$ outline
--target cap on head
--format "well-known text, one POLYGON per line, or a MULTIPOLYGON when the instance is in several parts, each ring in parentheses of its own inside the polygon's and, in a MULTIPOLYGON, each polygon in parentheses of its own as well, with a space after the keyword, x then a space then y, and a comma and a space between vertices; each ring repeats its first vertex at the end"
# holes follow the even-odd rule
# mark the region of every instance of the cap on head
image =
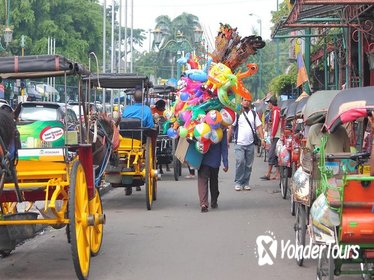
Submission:
POLYGON ((277 106, 277 100, 273 95, 272 97, 268 99, 268 103, 272 104, 273 106, 277 106))

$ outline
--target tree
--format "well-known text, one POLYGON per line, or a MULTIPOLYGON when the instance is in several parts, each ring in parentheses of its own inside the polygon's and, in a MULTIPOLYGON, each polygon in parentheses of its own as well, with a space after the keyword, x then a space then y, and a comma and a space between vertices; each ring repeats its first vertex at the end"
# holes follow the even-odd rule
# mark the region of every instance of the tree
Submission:
MULTIPOLYGON (((178 51, 184 51, 189 52, 193 51, 194 47, 194 30, 197 28, 201 28, 198 17, 194 15, 186 13, 181 14, 172 20, 168 16, 164 15, 158 16, 156 19, 156 24, 155 29, 159 29, 163 33, 163 38, 159 46, 159 50, 158 57, 160 63, 156 73, 158 77, 170 77, 170 67, 167 67, 167 69, 161 69, 162 65, 164 67, 167 65, 174 64, 176 63, 174 58, 178 51), (183 34, 183 39, 177 37, 183 34)), ((155 49, 156 45, 153 41, 153 49, 155 49)))
MULTIPOLYGON (((53 1, 45 0, 24 0, 20 1, 11 1, 11 14, 10 23, 13 30, 13 39, 9 46, 12 54, 21 55, 21 50, 20 43, 22 34, 25 36, 25 55, 38 55, 47 53, 48 43, 47 45, 48 37, 52 37, 56 39, 56 53, 87 65, 90 52, 95 52, 99 59, 102 60, 102 25, 102 7, 99 3, 99 0, 57 0, 53 1)), ((133 29, 133 44, 141 46, 145 38, 143 29, 133 29)), ((107 48, 109 51, 111 26, 111 8, 107 8, 107 22, 106 27, 107 41, 107 48)), ((0 13, 0 30, 5 29, 6 17, 6 13, 0 13)), ((0 1, 0 10, 5 10, 4 1, 0 1)), ((118 41, 118 32, 116 32, 115 37, 118 41)), ((118 20, 115 24, 118 31, 118 20)), ((127 31, 129 35, 131 31, 130 27, 127 31)), ((127 40, 130 42, 130 35, 127 40)), ((115 8, 118 10, 118 4, 115 8)), ((124 35, 124 27, 122 30, 124 35)), ((124 36, 122 38, 124 44, 124 36)))

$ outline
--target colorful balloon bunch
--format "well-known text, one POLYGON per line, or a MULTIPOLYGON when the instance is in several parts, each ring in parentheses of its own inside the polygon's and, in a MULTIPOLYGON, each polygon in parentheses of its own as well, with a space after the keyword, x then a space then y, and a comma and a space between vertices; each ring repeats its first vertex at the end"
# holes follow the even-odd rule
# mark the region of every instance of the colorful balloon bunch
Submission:
MULTIPOLYGON (((242 79, 255 74, 258 70, 257 64, 247 64, 248 71, 243 72, 233 73, 233 68, 231 68, 225 63, 216 60, 225 59, 225 55, 217 55, 221 52, 213 52, 213 62, 210 58, 202 70, 190 54, 178 59, 178 64, 188 66, 178 83, 178 90, 176 100, 171 108, 165 110, 164 115, 167 121, 164 125, 164 132, 171 138, 191 138, 197 141, 195 146, 198 151, 203 154, 207 152, 211 144, 219 143, 222 139, 223 135, 223 130, 232 124, 235 120, 235 112, 241 111, 241 97, 251 100, 251 94, 244 86, 242 79)), ((235 29, 227 28, 228 24, 217 37, 234 38, 235 40, 224 45, 225 42, 216 38, 216 48, 227 48, 240 39, 235 29)))

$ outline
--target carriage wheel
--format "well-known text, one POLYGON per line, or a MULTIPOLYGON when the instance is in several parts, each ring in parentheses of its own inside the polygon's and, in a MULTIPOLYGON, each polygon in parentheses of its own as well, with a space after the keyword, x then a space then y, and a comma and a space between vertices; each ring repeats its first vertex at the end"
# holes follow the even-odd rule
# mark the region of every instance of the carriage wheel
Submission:
POLYGON ((157 197, 157 188, 158 182, 156 178, 154 178, 153 181, 153 201, 156 201, 157 197))
POLYGON ((72 253, 73 261, 76 274, 79 279, 87 279, 89 272, 91 251, 90 248, 90 230, 88 224, 89 206, 86 180, 83 168, 79 161, 74 161, 71 173, 71 179, 69 189, 69 229, 72 253))
POLYGON ((173 165, 174 173, 174 177, 175 181, 178 181, 179 180, 179 176, 181 176, 181 162, 175 157, 174 156, 173 165))
MULTIPOLYGON (((103 223, 99 223, 95 222, 95 225, 90 228, 91 230, 91 254, 92 256, 96 256, 99 252, 102 244, 103 234, 103 223)), ((101 197, 98 190, 96 188, 95 191, 95 195, 93 199, 89 201, 90 213, 91 215, 95 216, 96 221, 99 217, 103 217, 103 213, 101 197)))
POLYGON ((151 210, 153 201, 154 188, 154 184, 155 180, 152 171, 154 166, 153 159, 153 149, 150 137, 147 137, 146 147, 145 156, 145 183, 146 193, 146 205, 148 210, 151 210))
POLYGON ((321 257, 318 261, 317 268, 317 280, 333 280, 334 278, 334 273, 335 265, 334 260, 331 255, 331 250, 330 253, 330 257, 328 257, 327 246, 322 252, 321 257))
MULTIPOLYGON (((296 211, 296 220, 294 228, 295 230, 295 243, 298 249, 301 245, 304 249, 305 246, 306 240, 306 219, 307 219, 304 205, 298 203, 296 211)), ((303 264, 303 259, 304 261, 302 254, 301 256, 297 255, 296 258, 297 264, 300 266, 304 265, 303 264)))
POLYGON ((288 181, 288 167, 282 166, 280 168, 280 183, 281 195, 283 199, 286 199, 287 195, 288 181))

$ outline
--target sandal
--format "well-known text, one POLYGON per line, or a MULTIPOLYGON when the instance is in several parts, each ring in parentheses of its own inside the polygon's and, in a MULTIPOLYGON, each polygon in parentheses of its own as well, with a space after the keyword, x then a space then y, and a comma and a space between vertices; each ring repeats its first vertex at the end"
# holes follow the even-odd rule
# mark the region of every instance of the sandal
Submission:
POLYGON ((260 177, 260 179, 265 180, 270 180, 270 176, 265 175, 265 176, 260 177))
POLYGON ((208 212, 208 206, 204 205, 201 207, 201 212, 203 213, 208 212))

